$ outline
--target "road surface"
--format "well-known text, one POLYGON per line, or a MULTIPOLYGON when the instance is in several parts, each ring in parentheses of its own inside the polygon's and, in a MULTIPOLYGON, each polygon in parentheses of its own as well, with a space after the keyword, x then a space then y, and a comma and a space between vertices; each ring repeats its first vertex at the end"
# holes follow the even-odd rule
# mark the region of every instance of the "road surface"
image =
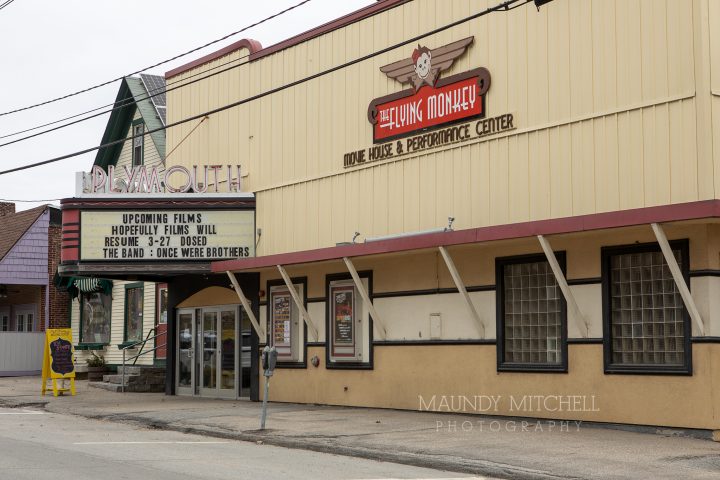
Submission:
POLYGON ((218 439, 169 431, 151 430, 124 424, 85 419, 69 415, 48 413, 41 410, 0 408, 0 478, 16 480, 51 478, 55 480, 117 480, 122 479, 145 480, 258 479, 269 480, 336 479, 340 480, 363 479, 431 479, 480 478, 409 466, 245 442, 218 439))

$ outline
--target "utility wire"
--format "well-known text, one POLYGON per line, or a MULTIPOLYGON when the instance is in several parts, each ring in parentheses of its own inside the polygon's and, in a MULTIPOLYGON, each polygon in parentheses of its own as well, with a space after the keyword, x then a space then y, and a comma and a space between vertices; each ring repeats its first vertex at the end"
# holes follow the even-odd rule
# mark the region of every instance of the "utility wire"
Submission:
MULTIPOLYGON (((464 18, 450 23, 430 31, 403 41, 366 55, 311 75, 246 98, 172 123, 165 126, 145 131, 143 134, 133 135, 127 138, 118 140, 46 160, 6 170, 0 171, 0 175, 3 175, 56 162, 91 152, 160 131, 167 129, 254 101, 267 96, 307 82, 372 58, 398 48, 418 41, 424 38, 444 31, 472 20, 498 11, 504 11, 522 0, 506 0, 500 4, 464 18)), ((524 3, 529 3, 525 0, 524 3)))
MULTIPOLYGON (((215 44, 236 35, 295 9, 313 0, 303 0, 298 3, 234 32, 195 48, 170 58, 123 76, 68 94, 31 105, 0 113, 0 117, 19 112, 24 111, 72 97, 113 83, 126 77, 138 74, 148 70, 168 63, 215 44)), ((15 0, 9 0, 2 6, 6 5, 15 0)))
MULTIPOLYGON (((9 141, 0 144, 0 148, 9 145, 33 138, 48 133, 112 112, 166 93, 198 82, 243 65, 235 65, 213 73, 188 81, 191 78, 203 75, 209 71, 241 60, 251 55, 246 55, 237 59, 224 63, 202 72, 197 73, 171 83, 173 85, 179 83, 182 84, 168 89, 159 90, 152 94, 148 92, 147 96, 136 100, 131 98, 101 107, 96 108, 67 118, 72 118, 92 112, 111 105, 115 105, 113 108, 96 113, 49 129, 9 141)), ((64 120, 59 120, 42 125, 47 126, 64 120)), ((24 130, 27 131, 34 130, 42 126, 24 130)), ((0 138, 15 135, 11 134, 0 138)), ((24 132, 15 132, 19 134, 24 132)))
POLYGON ((10 4, 14 2, 14 0, 7 0, 7 1, 1 4, 0 5, 0 10, 1 10, 10 4))
MULTIPOLYGON (((226 72, 238 65, 210 74, 207 73, 224 66, 238 62, 250 57, 250 53, 237 58, 214 66, 205 70, 174 81, 167 84, 165 90, 159 90, 152 94, 148 90, 148 96, 137 100, 133 98, 129 98, 122 101, 108 104, 98 107, 76 114, 40 125, 0 136, 0 139, 11 137, 22 133, 26 133, 31 131, 85 115, 108 107, 112 108, 50 129, 0 144, 0 148, 64 128, 114 111, 135 104, 176 89, 172 88, 168 89, 167 86, 182 83, 178 88, 195 83, 198 81, 226 72), (208 75, 189 83, 189 79, 206 74, 208 75)), ((279 16, 282 12, 274 15, 274 17, 279 16)), ((268 17, 264 21, 273 17, 268 17)))
MULTIPOLYGON (((235 59, 219 64, 208 69, 165 84, 167 88, 152 94, 149 91, 147 97, 141 98, 137 101, 131 98, 118 102, 107 104, 82 112, 66 117, 33 127, 2 135, 0 135, 0 139, 2 139, 25 133, 68 120, 92 113, 104 108, 113 107, 112 109, 104 111, 100 114, 108 113, 142 101, 146 100, 173 90, 174 89, 167 90, 168 86, 184 82, 194 77, 202 75, 227 65, 238 62, 251 56, 248 54, 235 59)), ((75 122, 60 126, 62 127, 69 126, 78 122, 75 122)), ((3 143, 0 147, 11 144, 9 143, 3 143)), ((87 120, 95 116, 90 116, 82 120, 87 120)), ((33 137, 29 136, 18 140, 22 140, 33 137)), ((220 74, 228 70, 224 70, 216 73, 220 74)), ((209 75, 203 78, 208 78, 213 75, 209 75)), ((47 131, 49 132, 55 129, 47 131)))
POLYGON ((9 199, 0 199, 0 202, 27 203, 44 202, 46 202, 59 201, 63 199, 59 198, 55 198, 53 199, 45 199, 31 200, 9 199))

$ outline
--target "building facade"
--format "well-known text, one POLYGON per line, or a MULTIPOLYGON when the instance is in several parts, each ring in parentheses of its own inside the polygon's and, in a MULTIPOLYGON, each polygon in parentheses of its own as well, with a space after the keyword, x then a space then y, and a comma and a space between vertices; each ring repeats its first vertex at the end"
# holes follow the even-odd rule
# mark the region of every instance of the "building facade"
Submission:
MULTIPOLYGON (((246 64, 168 94, 169 121, 176 121, 294 82, 458 21, 456 26, 214 115, 178 148, 171 164, 243 162, 245 188, 257 196, 257 227, 262 230, 256 258, 219 263, 215 270, 260 273, 261 324, 267 324, 268 341, 282 346, 289 362, 275 374, 272 392, 274 400, 415 409, 441 395, 576 395, 595 399, 597 409, 566 412, 539 410, 533 416, 720 429, 717 385, 720 327, 715 299, 718 291, 717 163, 719 80, 716 41, 720 11, 714 1, 673 2, 553 1, 538 11, 532 6, 461 21, 493 3, 414 1, 382 1, 346 18, 269 48, 256 50, 252 41, 167 74, 173 82, 235 59, 246 64), (471 138, 422 149, 419 144, 428 137, 406 136, 387 142, 373 142, 379 130, 367 120, 370 102, 408 88, 382 69, 411 57, 419 45, 434 51, 468 37, 474 40, 440 75, 443 79, 481 67, 493 78, 485 96, 485 120, 511 114, 514 123, 504 131, 479 121, 468 122, 471 138), (660 223, 691 293, 702 324, 691 321, 650 224, 660 223), (309 317, 304 321, 277 269, 280 264, 295 279, 309 317), (537 234, 543 235, 567 281, 572 301, 563 294, 537 234), (362 279, 378 317, 374 319, 344 261, 347 256, 362 279), (388 236, 445 228, 453 216, 452 232, 393 238, 388 236), (453 263, 472 305, 470 310, 451 275, 453 263), (393 156, 384 158, 371 147, 391 144, 393 156), (335 246, 351 240, 358 231, 357 245, 335 246)), ((194 126, 191 122, 168 133, 168 145, 176 145, 194 126)), ((513 414, 505 401, 496 413, 513 414)))
MULTIPOLYGON (((203 324, 203 313, 230 303, 254 314, 252 336, 278 349, 280 363, 272 382, 272 401, 448 411, 720 430, 720 305, 716 302, 720 292, 720 128, 720 7, 713 0, 672 1, 553 0, 538 10, 531 4, 508 11, 482 12, 494 2, 407 0, 385 0, 268 48, 247 39, 166 73, 166 81, 185 86, 168 93, 168 123, 196 118, 168 131, 166 168, 241 164, 242 190, 255 194, 256 256, 214 262, 206 284, 218 288, 170 293, 169 328, 168 393, 203 394, 199 383, 218 378, 220 367, 207 368, 218 348, 205 337, 218 334, 215 323, 203 324), (498 398, 488 409, 480 403, 484 397, 498 398)), ((178 187, 183 178, 167 175, 167 184, 178 187)))
POLYGON ((35 375, 41 372, 46 328, 63 328, 69 325, 68 309, 69 299, 67 292, 55 285, 56 272, 60 261, 61 231, 61 213, 56 207, 42 206, 16 213, 15 203, 1 202, 0 207, 0 227, 3 233, 0 239, 0 376, 35 375))
MULTIPOLYGON (((131 363, 144 366, 165 364, 166 352, 167 284, 119 279, 110 280, 91 276, 89 283, 79 276, 71 303, 71 322, 79 371, 86 369, 86 361, 95 355, 102 356, 111 369, 122 364, 122 348, 157 335, 162 335, 147 344, 128 349, 125 357, 129 358, 142 352, 149 352, 135 359, 131 363)), ((165 125, 165 83, 162 77, 144 74, 139 77, 127 77, 122 80, 115 102, 116 107, 109 118, 101 143, 105 144, 122 140, 126 141, 98 150, 93 166, 105 170, 114 169, 115 188, 126 187, 135 180, 132 169, 139 167, 155 170, 161 177, 164 173, 165 134, 162 130, 149 134, 145 133, 165 125)))

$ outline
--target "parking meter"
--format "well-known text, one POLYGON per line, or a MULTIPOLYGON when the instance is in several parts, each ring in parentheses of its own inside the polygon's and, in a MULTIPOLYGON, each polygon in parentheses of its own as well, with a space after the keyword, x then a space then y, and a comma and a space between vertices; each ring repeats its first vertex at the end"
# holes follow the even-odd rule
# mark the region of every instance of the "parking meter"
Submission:
POLYGON ((262 364, 264 371, 264 376, 269 377, 273 375, 274 371, 277 361, 277 351, 275 347, 266 346, 263 350, 262 355, 262 364))
POLYGON ((261 416, 261 431, 265 428, 266 417, 267 413, 267 404, 269 393, 269 389, 270 377, 273 375, 277 360, 277 351, 275 347, 265 346, 262 352, 262 366, 264 370, 264 376, 266 377, 261 416))

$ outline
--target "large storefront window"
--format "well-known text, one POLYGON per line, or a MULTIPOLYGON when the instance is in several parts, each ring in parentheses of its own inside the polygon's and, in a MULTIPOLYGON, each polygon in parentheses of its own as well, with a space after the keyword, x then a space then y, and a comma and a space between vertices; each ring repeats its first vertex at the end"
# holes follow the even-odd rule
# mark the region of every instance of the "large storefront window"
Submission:
MULTIPOLYGON (((603 278, 605 329, 605 370, 619 372, 650 371, 689 373, 691 369, 690 328, 689 317, 670 270, 659 247, 655 244, 603 249, 603 278)), ((686 242, 671 242, 673 253, 685 278, 688 283, 688 246, 686 242)))
MULTIPOLYGON (((348 279, 346 275, 332 275, 328 277, 327 302, 327 322, 326 327, 328 367, 344 368, 353 367, 372 368, 372 328, 367 306, 365 305, 359 292, 352 279, 348 279)), ((366 290, 371 295, 371 283, 368 273, 363 273, 361 279, 366 290)))
MULTIPOLYGON (((281 367, 286 363, 296 363, 304 361, 304 353, 305 335, 304 322, 292 296, 290 291, 283 282, 268 282, 269 301, 268 305, 269 331, 269 341, 271 346, 275 346, 278 352, 278 361, 281 367)), ((293 286, 300 299, 305 300, 305 281, 303 278, 302 282, 293 280, 293 286)))
POLYGON ((143 296, 144 290, 142 284, 131 284, 126 286, 125 297, 125 342, 133 342, 142 340, 143 328, 143 296))
POLYGON ((112 300, 111 295, 100 292, 92 292, 80 294, 81 310, 81 315, 80 319, 81 325, 80 336, 79 343, 85 343, 108 344, 110 340, 111 314, 111 306, 112 300))
MULTIPOLYGON (((538 370, 567 371, 566 328, 566 311, 565 302, 550 266, 544 256, 532 256, 497 260, 498 307, 497 311, 498 353, 498 370, 538 370)), ((559 262, 564 265, 564 255, 557 255, 559 262)))

